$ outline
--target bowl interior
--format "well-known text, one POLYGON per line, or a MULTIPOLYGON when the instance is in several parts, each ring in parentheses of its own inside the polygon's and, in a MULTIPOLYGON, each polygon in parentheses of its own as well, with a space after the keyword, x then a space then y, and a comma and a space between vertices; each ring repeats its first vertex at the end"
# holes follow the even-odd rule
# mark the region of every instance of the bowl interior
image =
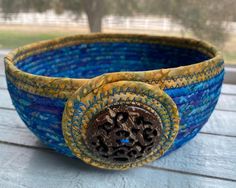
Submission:
POLYGON ((165 45, 153 43, 140 43, 118 42, 97 42, 95 43, 79 44, 46 51, 32 55, 16 63, 17 68, 23 71, 37 75, 56 77, 81 78, 91 78, 100 75, 104 73, 126 71, 145 71, 166 68, 171 68, 193 64, 212 58, 202 52, 190 48, 176 47, 172 45, 165 45))

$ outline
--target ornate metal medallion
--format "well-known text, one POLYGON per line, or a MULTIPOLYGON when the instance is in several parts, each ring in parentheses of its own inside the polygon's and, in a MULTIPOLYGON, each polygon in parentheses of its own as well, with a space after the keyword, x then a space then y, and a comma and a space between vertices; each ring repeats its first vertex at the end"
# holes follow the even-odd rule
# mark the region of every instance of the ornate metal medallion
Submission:
POLYGON ((121 104, 119 105, 112 105, 98 114, 96 118, 91 121, 87 131, 87 137, 89 140, 89 146, 96 154, 105 159, 114 162, 131 162, 141 158, 149 154, 153 147, 159 143, 162 132, 162 126, 159 117, 147 110, 142 107, 128 104, 121 104))

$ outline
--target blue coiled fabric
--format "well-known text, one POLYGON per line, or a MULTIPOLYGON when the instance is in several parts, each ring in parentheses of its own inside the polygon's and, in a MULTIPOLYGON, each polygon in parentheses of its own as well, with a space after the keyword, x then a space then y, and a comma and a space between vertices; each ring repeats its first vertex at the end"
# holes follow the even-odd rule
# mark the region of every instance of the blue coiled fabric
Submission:
POLYGON ((21 61, 17 62, 16 66, 22 70, 37 75, 41 75, 55 77, 85 78, 91 78, 109 72, 132 71, 143 71, 182 66, 197 63, 209 59, 209 57, 202 53, 196 50, 184 48, 180 48, 164 45, 157 44, 133 43, 107 43, 101 43, 83 44, 61 48, 44 52, 36 55, 33 55, 21 61))
MULTIPOLYGON (((84 44, 61 48, 34 55, 18 62, 16 65, 19 69, 36 75, 40 75, 58 77, 83 78, 91 78, 108 72, 131 71, 141 71, 182 66, 193 64, 210 58, 196 50, 168 46, 156 44, 145 44, 123 43, 102 43, 84 44)), ((59 152, 74 158, 74 155, 66 145, 63 137, 61 125, 62 115, 66 101, 66 99, 53 98, 40 96, 26 92, 17 88, 8 80, 7 82, 9 91, 14 105, 21 118, 33 133, 45 144, 59 152)), ((180 119, 180 127, 179 132, 172 146, 166 153, 167 154, 181 146, 196 135, 202 127, 207 121, 215 107, 219 97, 224 74, 223 71, 211 79, 182 87, 167 89, 165 91, 173 100, 176 104, 178 108, 180 119)))

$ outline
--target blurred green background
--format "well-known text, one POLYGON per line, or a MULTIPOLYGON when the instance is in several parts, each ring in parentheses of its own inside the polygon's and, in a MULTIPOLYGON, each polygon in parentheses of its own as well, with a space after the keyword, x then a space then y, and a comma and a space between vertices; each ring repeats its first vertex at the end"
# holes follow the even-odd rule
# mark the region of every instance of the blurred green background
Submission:
POLYGON ((170 35, 186 37, 190 36, 209 41, 215 45, 224 52, 226 63, 231 64, 236 64, 236 0, 164 0, 108 0, 38 0, 0 0, 0 23, 0 49, 11 49, 29 43, 41 40, 51 39, 57 37, 75 34, 93 32, 144 33, 158 35, 170 35))

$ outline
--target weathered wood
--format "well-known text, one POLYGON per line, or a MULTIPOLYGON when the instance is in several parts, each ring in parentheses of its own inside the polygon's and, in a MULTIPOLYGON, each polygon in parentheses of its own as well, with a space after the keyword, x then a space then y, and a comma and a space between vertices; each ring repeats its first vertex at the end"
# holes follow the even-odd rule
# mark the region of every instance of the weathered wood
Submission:
MULTIPOLYGON (((215 136, 211 135, 199 134, 195 139, 187 144, 182 148, 170 155, 158 161, 154 162, 151 166, 180 171, 187 172, 192 172, 203 175, 212 176, 218 176, 216 177, 235 179, 236 182, 236 170, 235 172, 236 164, 236 137, 215 136)), ((15 129, 13 125, 9 126, 6 125, 7 119, 3 122, 5 125, 0 126, 0 140, 4 142, 8 142, 15 143, 19 145, 24 145, 41 148, 45 148, 30 131, 22 127, 23 125, 19 124, 15 129)), ((235 131, 235 125, 229 124, 231 130, 235 131)), ((210 125, 207 123, 206 127, 210 125)))
POLYGON ((15 143, 13 144, 22 145, 42 148, 46 148, 46 146, 42 145, 39 141, 37 137, 29 130, 23 122, 18 115, 16 111, 12 110, 4 110, 0 109, 0 142, 15 143))
POLYGON ((236 95, 236 85, 230 84, 223 84, 222 89, 222 93, 225 94, 231 94, 236 95))
POLYGON ((186 172, 192 172, 206 175, 219 177, 232 179, 236 181, 236 138, 234 137, 227 137, 217 136, 213 135, 199 134, 191 141, 183 147, 168 156, 154 162, 155 163, 150 164, 157 167, 172 169, 173 170, 178 170, 186 172))
POLYGON ((9 129, 20 128, 24 128, 26 127, 22 120, 20 118, 16 111, 12 110, 6 110, 0 109, 0 125, 3 125, 9 128, 9 129))
POLYGON ((7 89, 6 81, 5 76, 1 76, 0 74, 0 89, 7 89))
MULTIPOLYGON (((14 111, 4 110, 0 110, 0 141, 22 145, 43 148, 41 147, 45 148, 47 146, 42 145, 38 140, 36 136, 34 136, 26 126, 20 119, 16 112, 14 111)), ((230 122, 236 122, 236 117, 232 115, 232 112, 228 112, 221 114, 217 112, 215 112, 212 117, 210 121, 205 125, 201 132, 205 134, 215 134, 225 136, 225 135, 230 136, 235 136, 236 138, 236 125, 235 125, 230 122), (228 118, 230 118, 229 120, 228 122, 228 118)))
POLYGON ((33 147, 40 148, 47 148, 46 146, 41 143, 38 139, 29 129, 23 128, 15 128, 10 130, 7 126, 0 125, 1 134, 0 135, 0 142, 13 143, 17 145, 21 145, 33 147))
POLYGON ((221 111, 215 110, 208 121, 203 127, 201 131, 202 133, 215 134, 216 134, 224 136, 235 136, 236 138, 236 112, 225 111, 221 111))
MULTIPOLYGON (((235 172, 236 164, 235 160, 236 156, 236 138, 231 138, 216 136, 212 136, 201 134, 199 134, 195 139, 184 146, 172 154, 154 162, 154 163, 147 165, 149 166, 162 168, 177 171, 186 172, 203 175, 204 176, 214 176, 219 178, 232 179, 236 181, 236 170, 235 172)), ((20 143, 19 145, 23 145, 30 146, 38 148, 46 148, 44 145, 40 144, 36 138, 30 132, 26 130, 22 130, 18 129, 11 132, 6 132, 1 127, 1 132, 7 136, 9 133, 15 134, 15 138, 12 139, 13 142, 20 143)))
POLYGON ((236 186, 236 182, 195 175, 183 174, 179 172, 166 171, 161 169, 156 170, 147 168, 138 168, 127 171, 110 171, 95 169, 85 164, 78 160, 73 160, 53 152, 39 150, 13 146, 11 145, 0 144, 0 150, 1 154, 0 163, 1 168, 0 171, 0 187, 29 187, 33 188, 37 187, 89 187, 109 187, 118 188, 122 187, 127 188, 131 187, 144 188, 154 188, 158 187, 169 188, 177 188, 181 187, 183 188, 192 187, 196 188, 209 187, 219 188, 222 187, 233 188, 236 186))
POLYGON ((236 111, 236 95, 220 95, 219 100, 217 104, 216 109, 222 110, 235 111, 236 111))
POLYGON ((3 60, 4 56, 1 52, 0 54, 0 76, 3 75, 1 76, 5 75, 5 71, 4 64, 3 60))
POLYGON ((3 62, 0 62, 0 76, 3 77, 5 76, 5 72, 3 66, 5 66, 1 63, 3 62))
POLYGON ((4 108, 15 109, 12 103, 10 96, 8 92, 8 90, 0 90, 0 108, 4 108))

